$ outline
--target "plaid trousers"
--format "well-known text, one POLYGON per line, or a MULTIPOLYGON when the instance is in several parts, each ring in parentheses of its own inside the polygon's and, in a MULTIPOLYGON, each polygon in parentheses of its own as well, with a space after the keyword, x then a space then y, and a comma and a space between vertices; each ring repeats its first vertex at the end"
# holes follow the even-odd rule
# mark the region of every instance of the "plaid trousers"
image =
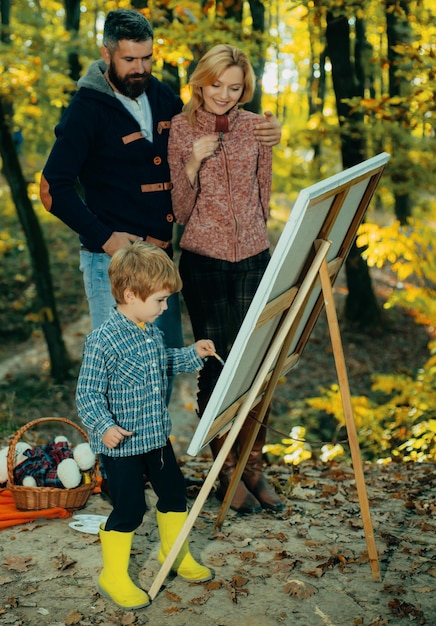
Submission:
MULTIPOLYGON (((189 313, 195 340, 210 339, 214 341, 217 353, 225 359, 244 319, 270 258, 268 250, 238 262, 231 262, 199 255, 182 249, 179 268, 183 283, 182 293, 189 313)), ((222 365, 214 358, 208 360, 198 376, 198 399, 200 404, 202 398, 207 401, 221 372, 222 365)))

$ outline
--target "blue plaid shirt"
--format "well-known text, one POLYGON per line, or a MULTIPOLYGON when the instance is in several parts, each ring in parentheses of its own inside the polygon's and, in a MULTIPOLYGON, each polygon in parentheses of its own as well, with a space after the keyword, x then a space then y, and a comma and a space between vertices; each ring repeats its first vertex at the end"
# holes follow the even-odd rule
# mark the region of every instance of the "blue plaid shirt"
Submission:
POLYGON ((137 455, 165 446, 171 429, 171 423, 166 403, 168 377, 183 372, 193 372, 204 367, 194 345, 183 348, 166 348, 161 330, 149 323, 144 330, 115 309, 109 319, 87 336, 84 347, 82 363, 77 383, 76 398, 78 413, 88 433, 90 446, 95 453, 116 457, 137 455), (106 430, 116 424, 134 433, 122 441, 116 448, 110 449, 103 444, 102 437, 106 430))

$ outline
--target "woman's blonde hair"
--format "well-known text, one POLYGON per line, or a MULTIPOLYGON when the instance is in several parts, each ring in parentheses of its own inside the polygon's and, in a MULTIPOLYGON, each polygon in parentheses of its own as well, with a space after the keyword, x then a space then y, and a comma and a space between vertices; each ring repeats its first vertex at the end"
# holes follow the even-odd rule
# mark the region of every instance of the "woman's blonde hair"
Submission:
POLYGON ((124 293, 128 288, 139 298, 144 301, 151 295, 159 291, 164 290, 174 293, 181 290, 182 281, 177 267, 164 251, 153 244, 139 241, 120 249, 111 258, 108 271, 113 296, 118 304, 125 304, 124 293))
POLYGON ((186 104, 183 109, 186 116, 191 125, 195 125, 195 112, 203 105, 204 101, 202 87, 211 85, 230 67, 237 66, 242 69, 244 78, 244 86, 239 103, 243 104, 251 101, 254 93, 255 85, 255 75, 251 64, 247 56, 239 49, 233 46, 226 44, 221 44, 213 47, 201 58, 191 76, 189 80, 189 84, 191 88, 191 98, 186 104))

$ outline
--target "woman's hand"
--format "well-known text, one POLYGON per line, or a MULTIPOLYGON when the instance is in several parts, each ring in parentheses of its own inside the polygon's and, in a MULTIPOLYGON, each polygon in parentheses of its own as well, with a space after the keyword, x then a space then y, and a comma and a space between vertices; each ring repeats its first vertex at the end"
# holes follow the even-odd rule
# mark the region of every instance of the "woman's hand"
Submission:
POLYGON ((218 137, 215 133, 214 135, 206 135, 200 138, 193 143, 192 152, 192 158, 200 163, 201 161, 210 156, 214 153, 218 146, 218 137))
POLYGON ((218 135, 206 135, 196 140, 193 144, 191 156, 186 164, 185 169, 187 175, 192 185, 193 185, 203 160, 213 155, 218 146, 218 135))

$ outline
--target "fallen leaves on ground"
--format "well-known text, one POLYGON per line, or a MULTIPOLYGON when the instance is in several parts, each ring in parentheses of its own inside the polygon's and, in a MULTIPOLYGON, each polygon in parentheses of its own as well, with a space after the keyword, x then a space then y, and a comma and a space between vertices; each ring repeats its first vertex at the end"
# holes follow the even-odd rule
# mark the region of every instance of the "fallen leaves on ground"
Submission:
POLYGON ((12 556, 6 559, 4 564, 7 569, 12 571, 23 572, 27 572, 29 567, 36 563, 32 563, 32 557, 12 556))
POLYGON ((287 581, 285 585, 283 590, 287 595, 294 596, 300 599, 304 599, 308 598, 317 593, 317 589, 313 586, 300 580, 293 579, 287 581))

